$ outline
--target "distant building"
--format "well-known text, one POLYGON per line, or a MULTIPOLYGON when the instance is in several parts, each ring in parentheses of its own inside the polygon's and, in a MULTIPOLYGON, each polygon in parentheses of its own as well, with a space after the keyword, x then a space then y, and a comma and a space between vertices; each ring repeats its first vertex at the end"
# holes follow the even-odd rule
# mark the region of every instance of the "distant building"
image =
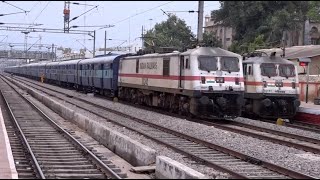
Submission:
POLYGON ((234 32, 235 33, 231 27, 227 27, 223 25, 220 23, 214 23, 214 22, 211 17, 212 16, 207 15, 206 17, 205 15, 205 24, 204 31, 207 32, 212 32, 216 35, 217 39, 221 40, 222 44, 222 48, 227 50, 232 43, 233 39, 234 32))
MULTIPOLYGON (((306 20, 305 24, 305 33, 302 28, 296 30, 288 31, 285 32, 286 46, 289 47, 293 46, 312 45, 320 45, 320 35, 319 31, 320 27, 320 23, 315 21, 310 20, 306 20)), ((214 32, 217 38, 222 41, 223 49, 228 49, 232 43, 235 32, 232 27, 227 27, 223 25, 221 24, 223 23, 215 23, 210 15, 206 15, 208 16, 205 16, 205 32, 214 32)))

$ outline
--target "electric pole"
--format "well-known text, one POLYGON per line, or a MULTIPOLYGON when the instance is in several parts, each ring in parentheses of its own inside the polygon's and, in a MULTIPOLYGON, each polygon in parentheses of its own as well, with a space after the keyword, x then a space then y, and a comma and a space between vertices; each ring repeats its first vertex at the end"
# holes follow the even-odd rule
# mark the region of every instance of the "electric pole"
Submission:
POLYGON ((64 13, 64 32, 68 32, 69 34, 69 26, 70 20, 69 22, 70 16, 70 1, 65 1, 63 15, 64 13))
POLYGON ((142 42, 142 51, 144 48, 144 27, 142 25, 142 32, 141 36, 142 42))
POLYGON ((199 1, 198 8, 199 13, 198 14, 198 33, 197 35, 198 39, 198 43, 202 42, 203 38, 203 22, 204 6, 204 1, 199 1))
POLYGON ((104 49, 104 55, 106 55, 106 47, 107 35, 107 31, 105 31, 105 36, 104 49))

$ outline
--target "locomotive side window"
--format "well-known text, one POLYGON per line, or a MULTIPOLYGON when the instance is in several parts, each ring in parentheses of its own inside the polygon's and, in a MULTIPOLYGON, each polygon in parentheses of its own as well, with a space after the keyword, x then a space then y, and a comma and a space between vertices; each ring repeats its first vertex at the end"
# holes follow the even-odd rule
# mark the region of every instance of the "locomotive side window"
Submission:
POLYGON ((186 58, 185 69, 190 69, 190 65, 189 58, 186 58))
POLYGON ((220 60, 221 66, 221 70, 223 71, 234 72, 238 72, 240 70, 239 65, 239 59, 235 57, 221 57, 220 60))
POLYGON ((199 68, 200 70, 209 71, 207 72, 212 71, 217 71, 218 69, 217 63, 217 59, 216 57, 204 56, 199 56, 198 59, 199 64, 199 68))
POLYGON ((295 69, 294 65, 290 64, 280 64, 279 67, 279 75, 283 77, 294 77, 295 75, 295 69))
POLYGON ((271 77, 271 76, 275 76, 277 75, 276 71, 276 67, 275 64, 269 63, 263 63, 260 65, 261 71, 261 75, 271 77))
POLYGON ((253 75, 252 71, 252 67, 251 64, 248 68, 248 75, 253 75))
POLYGON ((136 73, 139 73, 139 59, 137 59, 136 62, 136 73))
POLYGON ((170 68, 170 58, 169 57, 165 57, 164 59, 163 57, 163 76, 169 76, 170 68))
POLYGON ((243 66, 244 75, 247 75, 247 65, 245 63, 243 66))

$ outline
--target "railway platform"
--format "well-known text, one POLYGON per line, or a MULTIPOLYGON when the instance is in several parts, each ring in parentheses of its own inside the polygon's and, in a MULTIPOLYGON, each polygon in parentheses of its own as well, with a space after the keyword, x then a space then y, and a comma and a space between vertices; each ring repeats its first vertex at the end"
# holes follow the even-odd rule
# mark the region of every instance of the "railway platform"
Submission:
POLYGON ((0 109, 0 179, 18 179, 18 175, 15 167, 14 160, 12 153, 10 144, 3 118, 1 108, 0 109))
POLYGON ((301 121, 308 123, 310 123, 320 125, 320 105, 316 105, 312 103, 309 103, 301 102, 301 104, 298 111, 297 115, 295 117, 296 120, 301 121))

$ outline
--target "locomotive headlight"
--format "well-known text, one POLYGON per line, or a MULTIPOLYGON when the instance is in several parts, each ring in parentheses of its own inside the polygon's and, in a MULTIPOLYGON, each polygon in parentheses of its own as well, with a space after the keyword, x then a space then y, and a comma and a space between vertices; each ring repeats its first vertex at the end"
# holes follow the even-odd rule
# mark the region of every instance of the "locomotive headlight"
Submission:
POLYGON ((266 88, 267 86, 267 82, 265 81, 263 81, 263 87, 266 88))
POLYGON ((296 83, 294 82, 292 82, 292 88, 295 89, 296 87, 296 83))
POLYGON ((206 78, 202 76, 201 79, 201 83, 204 84, 206 83, 206 78))
POLYGON ((219 83, 224 83, 224 77, 216 77, 216 82, 219 83))
POLYGON ((238 85, 239 85, 239 78, 236 77, 235 80, 235 84, 238 85))

